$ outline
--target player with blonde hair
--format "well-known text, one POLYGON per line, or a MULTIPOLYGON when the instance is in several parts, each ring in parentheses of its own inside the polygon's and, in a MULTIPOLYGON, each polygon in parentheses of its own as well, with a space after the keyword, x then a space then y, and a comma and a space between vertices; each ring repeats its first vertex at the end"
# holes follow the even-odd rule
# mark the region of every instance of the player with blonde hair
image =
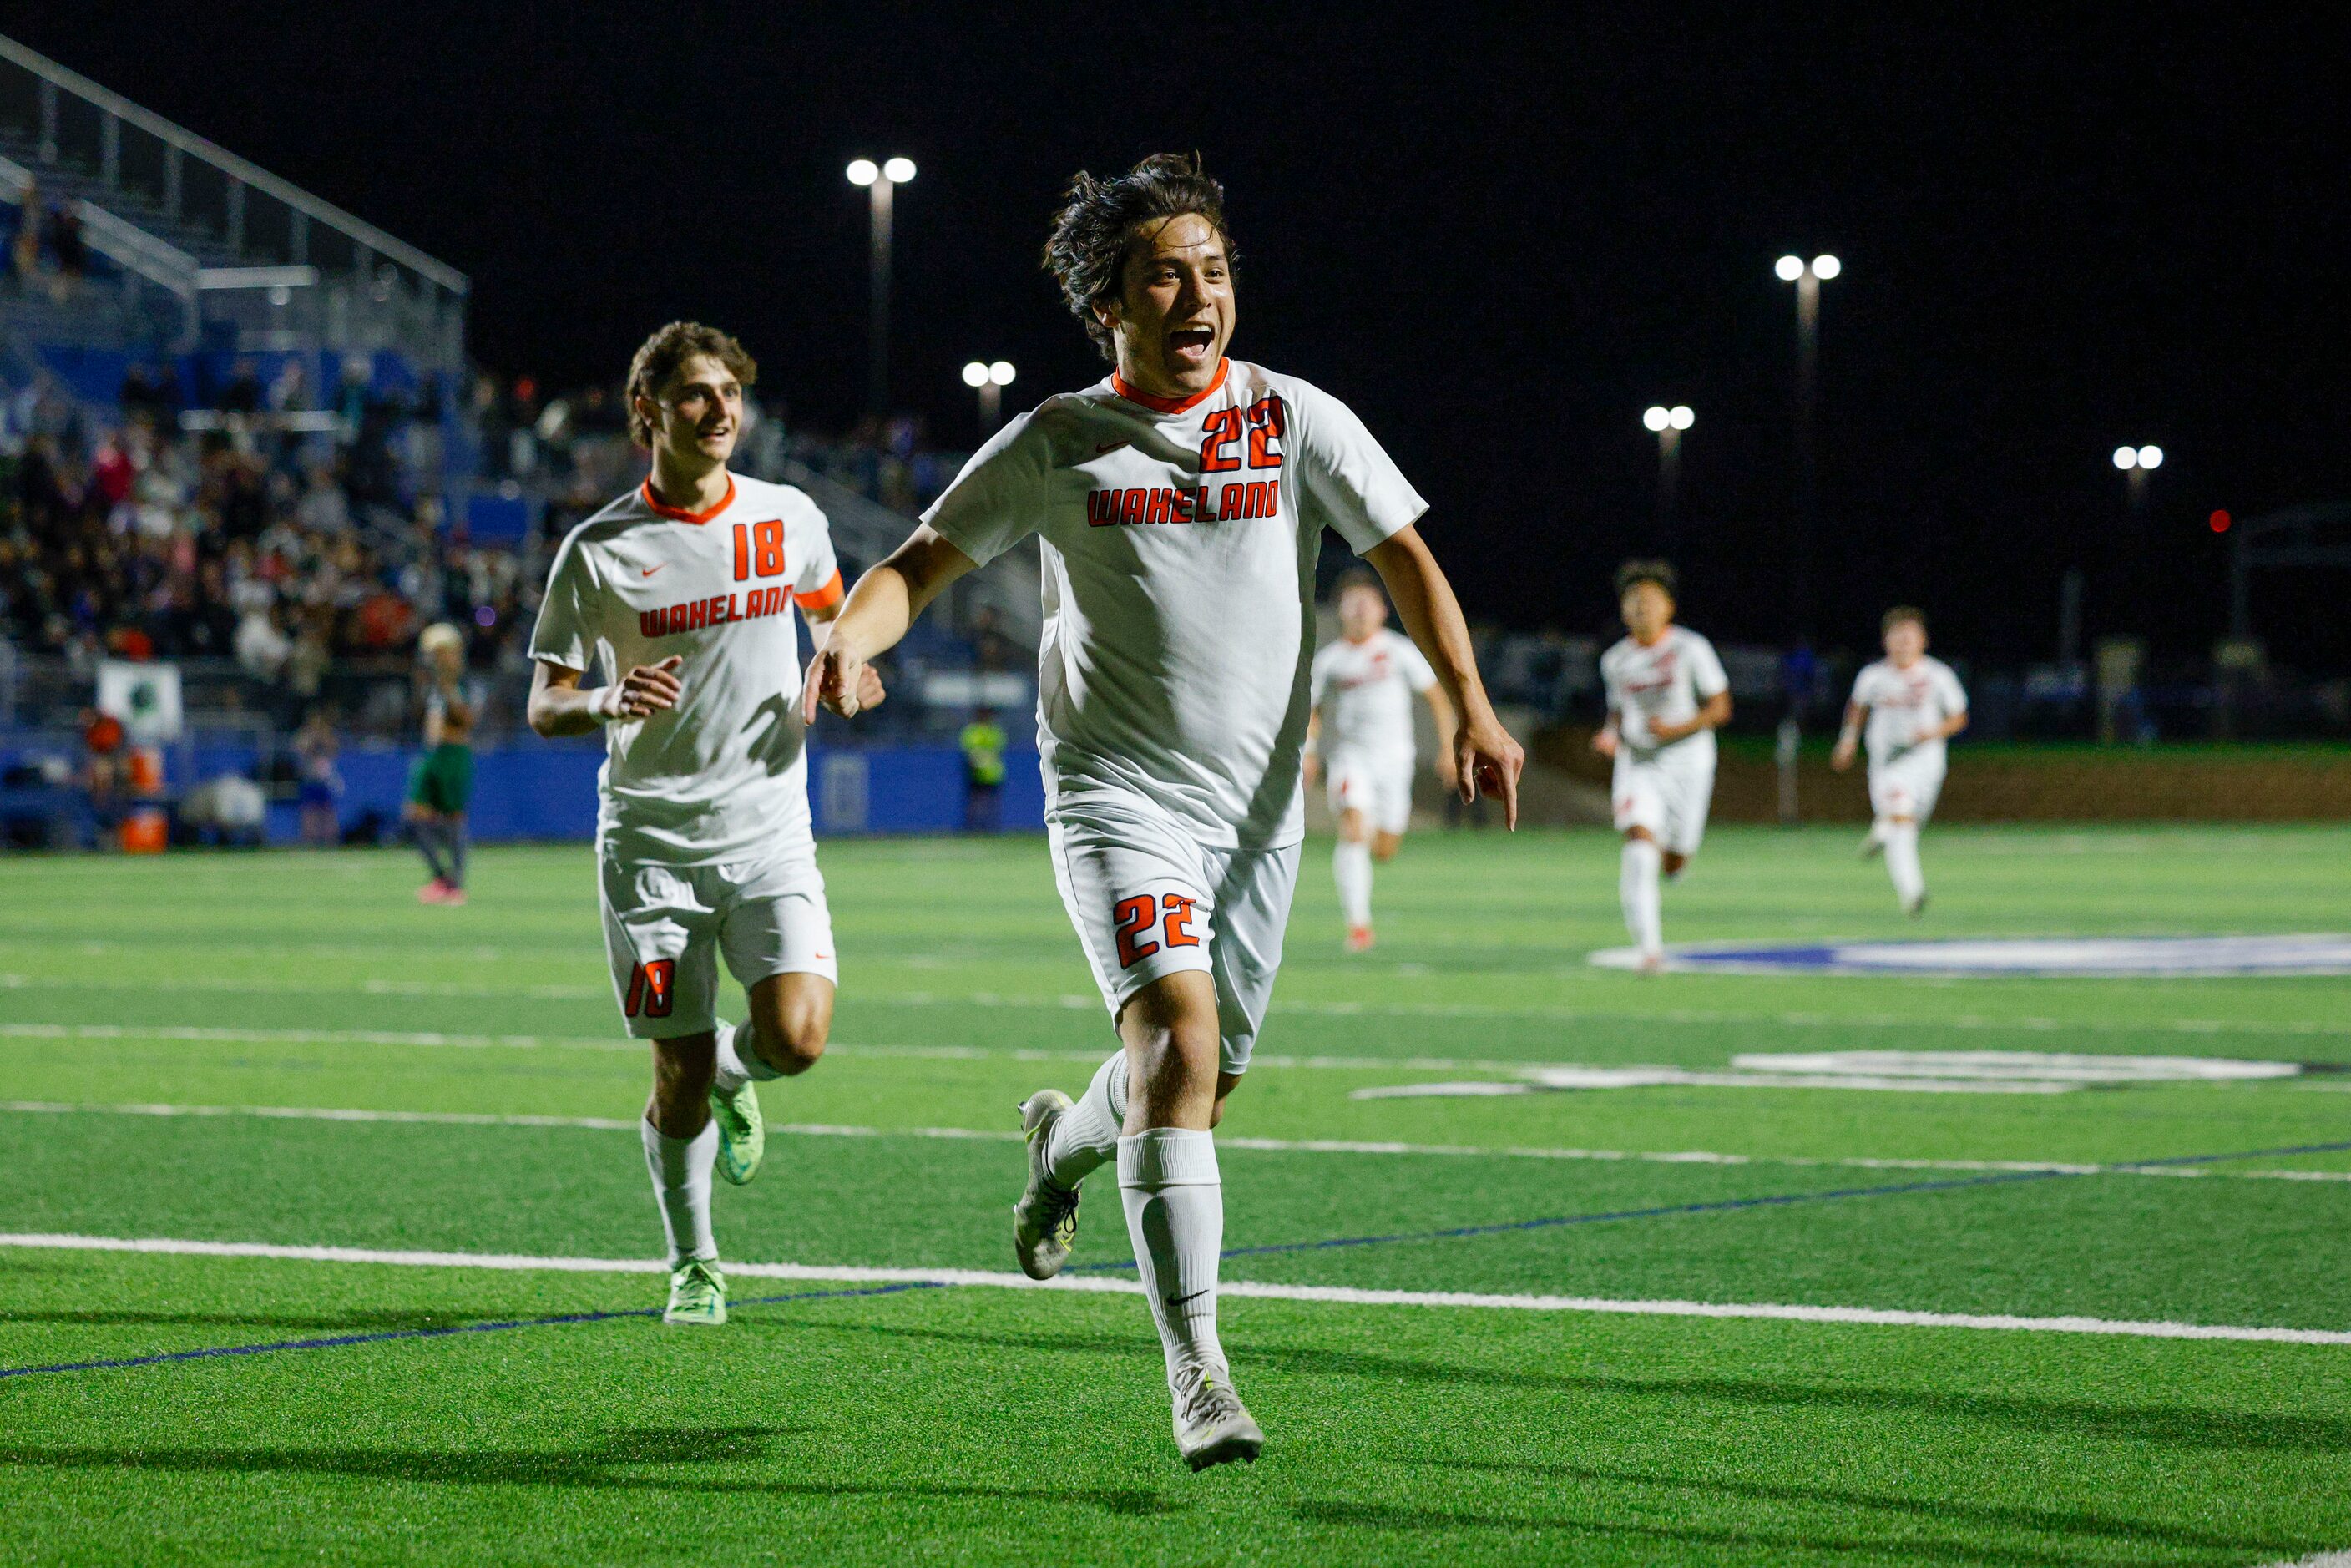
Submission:
POLYGON ((465 887, 467 854, 466 817, 475 781, 471 738, 483 696, 481 683, 465 681, 465 642, 460 628, 446 622, 428 625, 419 637, 420 684, 424 693, 423 748, 411 768, 402 813, 410 834, 433 875, 416 894, 421 903, 459 906, 468 902, 465 887))

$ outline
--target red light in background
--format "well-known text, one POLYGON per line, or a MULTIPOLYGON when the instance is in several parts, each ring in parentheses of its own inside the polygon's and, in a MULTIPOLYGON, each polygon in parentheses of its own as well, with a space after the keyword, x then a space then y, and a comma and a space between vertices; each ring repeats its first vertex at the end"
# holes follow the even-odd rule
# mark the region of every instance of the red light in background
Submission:
POLYGON ((2232 520, 2231 514, 2226 509, 2215 509, 2210 516, 2210 527, 2215 534, 2226 533, 2231 526, 2232 520))

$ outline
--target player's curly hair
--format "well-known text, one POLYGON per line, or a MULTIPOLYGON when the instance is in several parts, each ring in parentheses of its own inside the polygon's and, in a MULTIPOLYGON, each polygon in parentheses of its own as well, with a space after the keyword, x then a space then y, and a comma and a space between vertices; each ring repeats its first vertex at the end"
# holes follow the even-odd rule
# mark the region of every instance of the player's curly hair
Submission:
POLYGON ((661 389, 675 376, 687 360, 703 354, 717 359, 747 388, 757 382, 758 364, 735 337, 720 329, 695 322, 677 320, 659 328, 637 350, 631 361, 624 395, 630 434, 638 446, 652 447, 653 430, 635 407, 638 398, 656 399, 661 389))
POLYGON ((1928 629, 1927 616, 1923 610, 1913 606, 1900 605, 1888 610, 1882 618, 1881 633, 1890 632, 1896 625, 1906 622, 1916 624, 1923 634, 1928 629))
POLYGON ((1234 242, 1224 214, 1224 187, 1204 171, 1199 154, 1160 153, 1144 159, 1124 174, 1105 180, 1081 171, 1071 179, 1044 248, 1042 264, 1059 282, 1067 303, 1106 359, 1116 359, 1111 332, 1095 313, 1098 303, 1119 295, 1123 264, 1142 227, 1189 214, 1204 218, 1225 243, 1228 266, 1236 259, 1234 242))
POLYGON ((1677 598, 1677 576, 1672 565, 1664 559, 1631 559, 1623 563, 1614 575, 1614 591, 1619 600, 1636 584, 1646 581, 1656 585, 1670 598, 1677 598))

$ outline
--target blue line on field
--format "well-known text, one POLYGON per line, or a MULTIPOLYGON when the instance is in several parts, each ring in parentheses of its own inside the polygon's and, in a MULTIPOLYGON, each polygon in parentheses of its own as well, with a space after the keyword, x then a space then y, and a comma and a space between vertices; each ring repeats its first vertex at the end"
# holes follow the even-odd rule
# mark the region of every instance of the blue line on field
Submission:
MULTIPOLYGON (((320 1350, 388 1342, 660 1316, 664 1308, 647 1308, 550 1315, 537 1318, 407 1329, 241 1345, 200 1348, 132 1357, 53 1364, 0 1368, 0 1379, 44 1375, 133 1368, 170 1363, 293 1351, 320 1350)), ((731 1304, 743 1307, 811 1301, 885 1295, 913 1290, 945 1288, 934 1281, 908 1281, 875 1287, 813 1291, 750 1299, 731 1304)))
MULTIPOLYGON (((1476 1225, 1411 1233, 1332 1239, 1230 1249, 1219 1256, 1228 1259, 1467 1238, 1615 1221, 1726 1212, 1844 1199, 1939 1192, 2093 1175, 2106 1172, 2200 1165, 2258 1158, 2274 1158, 2351 1150, 2351 1141, 2238 1152, 2160 1157, 2101 1166, 2096 1170, 2032 1170, 1711 1201, 1476 1225)), ((1131 1260, 1081 1265, 1071 1272, 1134 1270, 1137 1264, 1131 1260)))

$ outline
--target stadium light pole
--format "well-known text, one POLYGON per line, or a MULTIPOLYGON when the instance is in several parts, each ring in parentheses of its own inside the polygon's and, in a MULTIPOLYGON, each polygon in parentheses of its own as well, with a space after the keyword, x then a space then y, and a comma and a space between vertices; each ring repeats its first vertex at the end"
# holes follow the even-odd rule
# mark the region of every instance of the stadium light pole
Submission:
POLYGON ((880 162, 863 157, 852 161, 845 171, 849 183, 867 189, 871 202, 869 402, 876 417, 886 415, 888 397, 889 303, 892 265, 894 188, 914 179, 916 168, 910 159, 896 155, 880 162))
POLYGON ((983 439, 993 434, 1000 422, 1001 389, 1015 380, 1016 369, 1009 361, 1000 360, 991 362, 969 361, 963 367, 962 377, 967 385, 977 389, 980 427, 983 439))
POLYGON ((1677 508, 1680 442, 1683 434, 1694 424, 1694 413, 1687 404, 1671 406, 1651 405, 1642 415, 1644 426, 1657 435, 1659 467, 1656 504, 1656 532, 1661 542, 1670 538, 1677 508))
POLYGON ((1840 277, 1843 263, 1833 254, 1817 255, 1809 263, 1793 254, 1782 256, 1775 265, 1776 277, 1797 287, 1797 324, 1798 519, 1794 596, 1799 632, 1811 631, 1813 560, 1818 529, 1816 422, 1820 283, 1840 277))

